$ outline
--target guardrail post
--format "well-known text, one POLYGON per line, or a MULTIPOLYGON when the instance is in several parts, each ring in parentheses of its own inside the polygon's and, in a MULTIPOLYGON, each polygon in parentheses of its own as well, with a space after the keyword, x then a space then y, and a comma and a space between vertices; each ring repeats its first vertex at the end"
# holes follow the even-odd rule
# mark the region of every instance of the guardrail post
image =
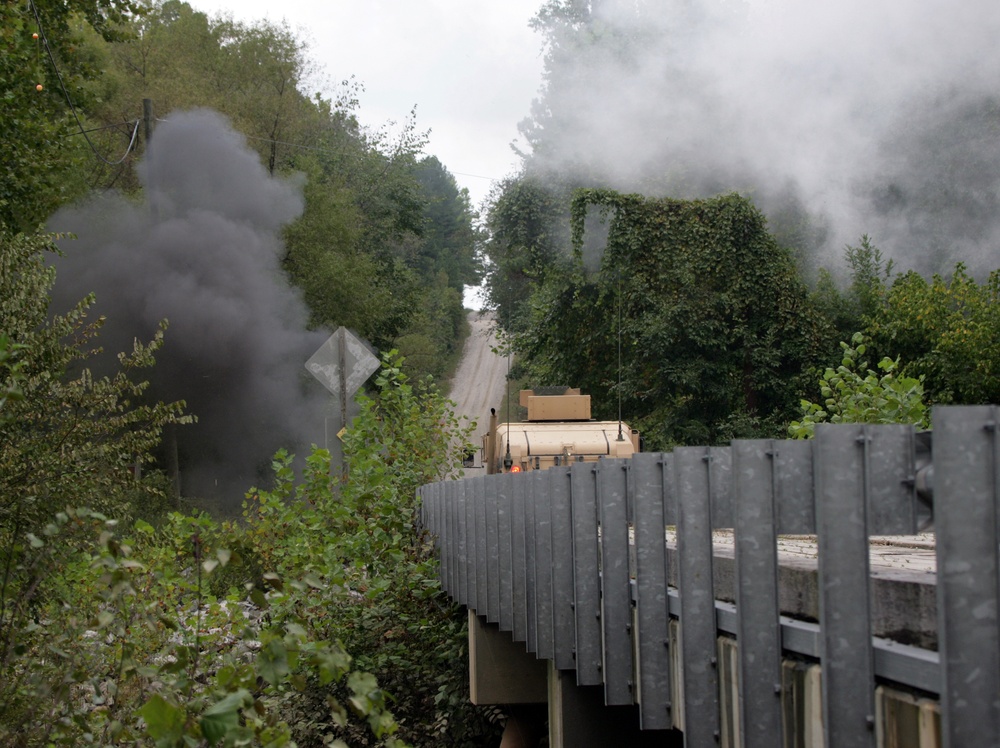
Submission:
POLYGON ((629 569, 629 535, 627 505, 627 460, 602 458, 598 463, 597 476, 599 515, 601 531, 600 556, 601 623, 605 701, 607 705, 624 705, 633 703, 632 682, 631 613, 629 569))
POLYGON ((500 559, 499 536, 499 486, 496 480, 484 481, 484 495, 486 530, 485 534, 486 542, 486 585, 487 595, 485 612, 488 623, 498 623, 500 615, 499 572, 500 559))
POLYGON ((513 597, 513 542, 512 538, 513 492, 511 484, 512 476, 508 474, 501 474, 492 479, 497 485, 498 546, 499 581, 498 585, 499 599, 499 628, 503 631, 512 631, 514 606, 513 597))
POLYGON ((954 747, 995 745, 1000 733, 1000 582, 998 567, 998 543, 1000 539, 1000 409, 996 406, 934 407, 934 514, 938 576, 938 645, 944 675, 941 697, 944 745, 954 747))
POLYGON ((672 726, 671 707, 668 621, 669 615, 664 509, 664 463, 672 455, 650 453, 633 455, 629 470, 629 503, 635 535, 636 621, 638 625, 633 637, 637 641, 635 669, 640 707, 640 724, 643 729, 668 729, 672 726))
POLYGON ((551 492, 555 474, 550 470, 532 472, 535 488, 534 492, 535 530, 535 601, 537 656, 541 659, 554 659, 553 618, 553 563, 552 540, 551 492))
POLYGON ((778 594, 777 538, 778 529, 777 508, 775 501, 775 443, 769 440, 740 440, 733 443, 735 534, 735 555, 737 579, 736 603, 738 627, 737 639, 739 651, 740 725, 743 748, 770 748, 783 745, 781 667, 782 656, 778 594))
POLYGON ((703 447, 682 447, 674 451, 676 468, 679 511, 677 531, 679 578, 681 606, 680 633, 683 679, 685 744, 691 748, 709 748, 716 745, 720 732, 718 671, 716 635, 717 629, 713 580, 712 511, 710 473, 711 450, 703 447))
POLYGON ((575 647, 575 617, 573 593, 573 550, 570 467, 550 468, 552 479, 550 486, 551 496, 551 516, 554 662, 555 669, 568 670, 575 667, 574 651, 575 647))
POLYGON ((513 640, 523 642, 527 641, 526 541, 525 484, 520 475, 510 475, 510 484, 513 500, 512 527, 512 577, 513 621, 512 632, 513 640))
POLYGON ((576 668, 578 685, 598 685, 602 683, 599 568, 598 554, 596 468, 592 463, 574 463, 571 467, 571 501, 573 525, 574 592, 576 621, 576 668))
POLYGON ((819 424, 815 433, 816 520, 818 532, 823 710, 826 745, 841 748, 875 748, 874 668, 871 642, 868 529, 866 515, 869 482, 868 455, 869 436, 864 426, 819 424))

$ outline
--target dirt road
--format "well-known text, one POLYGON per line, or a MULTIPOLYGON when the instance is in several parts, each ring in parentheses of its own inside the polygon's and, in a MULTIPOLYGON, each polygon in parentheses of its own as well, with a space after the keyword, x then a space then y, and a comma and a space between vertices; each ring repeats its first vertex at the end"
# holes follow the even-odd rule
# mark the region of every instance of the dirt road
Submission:
MULTIPOLYGON (((499 407, 505 388, 507 365, 506 360, 492 351, 498 343, 491 333, 492 317, 473 310, 468 316, 471 332, 466 342, 461 362, 453 380, 449 397, 457 404, 456 412, 459 417, 465 417, 477 424, 471 441, 478 446, 481 435, 485 433, 488 427, 490 407, 499 407)), ((481 463, 477 452, 476 465, 481 463)))

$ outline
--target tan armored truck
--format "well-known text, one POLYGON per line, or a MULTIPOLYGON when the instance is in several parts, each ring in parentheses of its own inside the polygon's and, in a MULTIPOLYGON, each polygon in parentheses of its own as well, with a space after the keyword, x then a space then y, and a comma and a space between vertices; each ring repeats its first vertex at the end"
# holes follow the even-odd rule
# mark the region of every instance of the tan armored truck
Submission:
POLYGON ((560 394, 535 394, 535 390, 521 390, 520 405, 528 410, 526 422, 498 424, 495 410, 491 410, 489 430, 483 438, 483 462, 488 474, 539 470, 574 462, 595 461, 600 457, 629 457, 640 450, 639 433, 620 421, 591 421, 591 397, 573 388, 568 388, 560 394))

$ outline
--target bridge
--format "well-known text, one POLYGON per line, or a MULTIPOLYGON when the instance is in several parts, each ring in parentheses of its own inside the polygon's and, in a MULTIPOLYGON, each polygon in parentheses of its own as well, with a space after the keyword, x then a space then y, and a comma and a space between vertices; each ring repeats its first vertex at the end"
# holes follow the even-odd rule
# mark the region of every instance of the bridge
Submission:
POLYGON ((441 482, 421 487, 423 523, 436 540, 444 591, 470 612, 470 697, 477 704, 535 705, 547 719, 550 746, 661 745, 753 748, 1000 745, 1000 552, 1000 406, 935 407, 933 442, 907 426, 819 425, 812 441, 739 440, 726 447, 696 447, 529 472, 441 482), (934 532, 912 538, 931 522, 934 532))

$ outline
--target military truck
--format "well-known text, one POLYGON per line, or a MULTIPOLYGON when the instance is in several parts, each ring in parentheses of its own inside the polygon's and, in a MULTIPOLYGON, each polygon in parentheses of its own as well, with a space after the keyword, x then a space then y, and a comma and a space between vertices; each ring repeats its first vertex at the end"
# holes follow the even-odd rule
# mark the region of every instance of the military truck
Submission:
POLYGON ((527 421, 499 423, 495 409, 491 409, 489 432, 483 436, 482 461, 488 474, 540 470, 576 462, 596 461, 601 457, 629 457, 640 450, 640 434, 621 421, 595 421, 591 419, 591 397, 582 394, 578 388, 562 388, 554 392, 550 389, 543 393, 530 390, 520 391, 520 405, 527 410, 527 421))

